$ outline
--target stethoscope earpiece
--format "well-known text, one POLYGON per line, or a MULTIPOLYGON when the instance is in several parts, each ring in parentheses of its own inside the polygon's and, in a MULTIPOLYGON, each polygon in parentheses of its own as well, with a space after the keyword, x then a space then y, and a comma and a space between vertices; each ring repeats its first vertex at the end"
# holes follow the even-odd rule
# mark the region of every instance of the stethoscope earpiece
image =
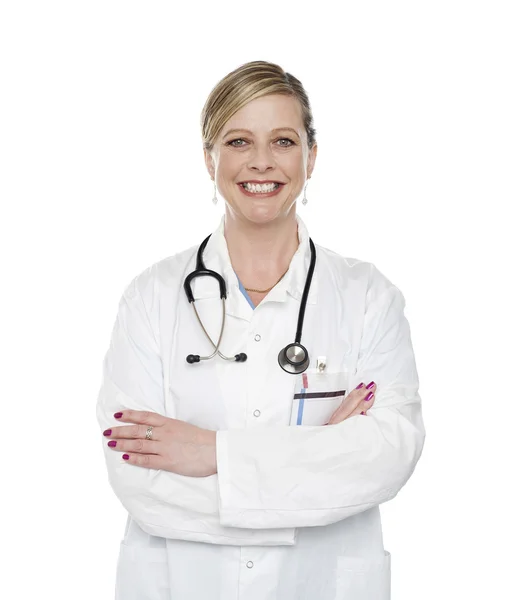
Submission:
MULTIPOLYGON (((199 355, 197 355, 189 354, 186 359, 189 364, 192 364, 200 362, 201 358, 199 355)), ((244 362, 247 360, 247 356, 244 352, 239 354, 235 355, 234 360, 237 362, 244 362)))

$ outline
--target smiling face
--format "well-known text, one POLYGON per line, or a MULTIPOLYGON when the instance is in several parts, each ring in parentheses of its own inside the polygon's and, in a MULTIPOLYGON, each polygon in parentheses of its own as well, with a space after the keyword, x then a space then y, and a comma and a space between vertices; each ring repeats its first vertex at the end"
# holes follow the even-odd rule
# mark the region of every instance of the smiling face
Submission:
POLYGON ((205 150, 204 155, 208 171, 215 182, 219 193, 226 200, 226 209, 230 216, 255 223, 267 223, 279 218, 284 218, 290 213, 313 170, 317 151, 316 143, 311 151, 307 145, 307 136, 303 123, 300 103, 295 97, 275 94, 252 100, 229 119, 220 133, 211 154, 205 150), (254 193, 256 189, 245 190, 240 183, 251 181, 280 182, 279 188, 272 193, 254 193))

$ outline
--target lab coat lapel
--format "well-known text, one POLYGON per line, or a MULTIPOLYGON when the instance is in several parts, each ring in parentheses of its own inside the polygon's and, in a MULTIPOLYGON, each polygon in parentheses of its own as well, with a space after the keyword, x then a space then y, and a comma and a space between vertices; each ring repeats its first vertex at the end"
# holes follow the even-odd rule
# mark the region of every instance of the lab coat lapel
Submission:
MULTIPOLYGON (((225 304, 227 316, 233 317, 250 321, 253 311, 239 288, 239 283, 231 263, 224 232, 225 222, 224 214, 218 227, 212 234, 203 253, 203 258, 206 268, 220 273, 226 281, 227 297, 225 304)), ((291 260, 288 272, 283 278, 267 295, 262 302, 286 302, 289 296, 301 301, 311 260, 308 229, 302 219, 297 215, 299 245, 291 260)), ((192 288, 196 302, 196 308, 200 315, 207 314, 222 314, 222 307, 218 282, 212 277, 197 277, 192 283, 192 288)), ((318 256, 307 302, 309 304, 316 304, 318 291, 318 279, 317 272, 318 256)))
MULTIPOLYGON (((225 279, 227 296, 225 302, 226 315, 233 317, 250 321, 252 314, 252 309, 240 291, 237 277, 232 267, 224 234, 225 215, 223 216, 218 227, 212 234, 204 250, 203 259, 205 267, 218 273, 225 279)), ((197 277, 192 284, 192 288, 196 302, 196 307, 202 319, 202 314, 215 315, 216 326, 215 330, 219 328, 222 318, 222 305, 219 284, 214 277, 197 277)))
MULTIPOLYGON (((299 245, 291 260, 287 274, 284 277, 269 293, 262 302, 285 302, 290 296, 299 301, 301 301, 311 261, 311 252, 309 242, 309 234, 306 225, 298 214, 297 215, 299 245)), ((318 293, 318 277, 317 275, 318 255, 308 297, 307 304, 316 304, 318 293)))

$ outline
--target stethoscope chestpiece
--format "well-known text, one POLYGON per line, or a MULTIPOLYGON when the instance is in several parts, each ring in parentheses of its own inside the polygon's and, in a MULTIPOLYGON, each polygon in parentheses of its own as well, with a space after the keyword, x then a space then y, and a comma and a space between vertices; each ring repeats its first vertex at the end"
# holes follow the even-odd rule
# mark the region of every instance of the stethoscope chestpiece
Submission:
POLYGON ((299 374, 304 372, 308 368, 309 362, 309 355, 307 349, 299 343, 294 342, 288 345, 279 352, 278 359, 279 364, 283 370, 290 374, 299 374))

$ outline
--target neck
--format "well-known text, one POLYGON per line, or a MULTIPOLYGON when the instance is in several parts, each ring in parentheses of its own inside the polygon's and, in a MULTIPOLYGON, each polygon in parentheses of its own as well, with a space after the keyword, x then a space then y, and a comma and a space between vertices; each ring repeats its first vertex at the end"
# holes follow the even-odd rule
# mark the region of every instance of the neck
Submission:
POLYGON ((231 262, 235 271, 246 287, 267 287, 275 282, 288 268, 292 258, 299 246, 298 227, 294 210, 283 219, 267 224, 256 224, 226 213, 225 220, 225 237, 231 262))

